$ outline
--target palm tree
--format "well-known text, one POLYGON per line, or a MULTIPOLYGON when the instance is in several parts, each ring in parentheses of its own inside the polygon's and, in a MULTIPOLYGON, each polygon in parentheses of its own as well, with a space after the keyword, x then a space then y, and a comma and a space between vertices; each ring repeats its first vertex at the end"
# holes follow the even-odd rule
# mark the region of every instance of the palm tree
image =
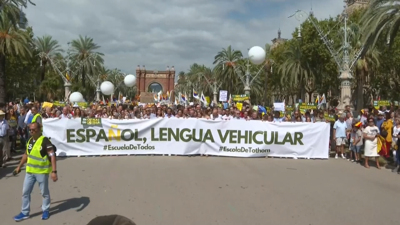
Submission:
MULTIPOLYGON (((370 96, 365 95, 364 92, 365 86, 368 80, 370 80, 372 73, 372 68, 380 66, 379 60, 380 52, 375 48, 367 48, 367 50, 360 55, 359 59, 355 63, 353 71, 355 75, 356 84, 356 88, 355 93, 357 106, 356 110, 359 111, 364 107, 364 98, 370 96)), ((355 55, 363 45, 362 38, 363 33, 362 28, 359 24, 355 23, 349 24, 349 36, 350 46, 353 46, 350 50, 351 55, 355 55)))
POLYGON ((187 81, 188 79, 190 84, 191 83, 193 88, 198 92, 203 92, 205 96, 212 96, 214 91, 213 86, 218 84, 218 70, 214 67, 215 68, 210 68, 203 65, 193 64, 190 68, 188 73, 187 76, 187 81))
POLYGON ((376 43, 381 35, 385 35, 388 40, 388 44, 391 45, 399 30, 400 26, 400 0, 370 0, 369 6, 361 21, 363 21, 363 31, 364 29, 363 43, 370 47, 374 47, 376 43))
POLYGON ((9 13, 0 13, 0 104, 5 103, 7 99, 6 92, 7 85, 6 82, 6 67, 7 57, 11 55, 18 55, 22 57, 28 56, 32 55, 29 47, 30 37, 28 33, 22 30, 16 28, 13 24, 12 20, 8 17, 9 13))
POLYGON ((223 82, 222 88, 228 90, 229 93, 232 93, 233 89, 233 87, 239 83, 240 81, 238 76, 235 71, 235 66, 238 61, 243 57, 241 51, 232 49, 229 45, 228 48, 224 49, 218 53, 215 57, 214 64, 218 64, 216 66, 216 72, 218 76, 218 80, 222 82, 223 82))
POLYGON ((48 35, 44 35, 43 37, 38 37, 34 39, 34 45, 39 53, 40 60, 41 64, 41 73, 40 71, 41 77, 40 75, 41 78, 40 80, 42 83, 45 78, 46 68, 46 66, 49 61, 49 59, 53 59, 58 55, 60 55, 63 51, 57 40, 52 39, 52 37, 48 35))
POLYGON ((14 27, 17 27, 18 24, 26 24, 27 20, 24 12, 22 12, 22 8, 27 8, 28 4, 28 3, 35 6, 35 2, 34 4, 31 0, 10 0, 6 1, 2 0, 0 6, 0 11, 3 15, 3 13, 7 14, 7 18, 11 21, 14 27))
POLYGON ((309 64, 305 60, 302 55, 301 49, 298 43, 290 43, 288 48, 283 54, 285 59, 284 63, 279 67, 279 71, 282 75, 281 82, 287 82, 293 84, 293 86, 299 85, 299 96, 304 100, 305 87, 308 83, 315 76, 309 64))
POLYGON ((105 54, 95 51, 101 47, 95 43, 94 43, 93 39, 87 36, 83 37, 79 35, 79 38, 72 41, 71 44, 72 50, 71 55, 72 61, 79 65, 80 70, 81 74, 82 86, 84 89, 86 86, 86 76, 89 75, 97 74, 96 63, 98 68, 100 68, 104 61, 102 57, 105 54))

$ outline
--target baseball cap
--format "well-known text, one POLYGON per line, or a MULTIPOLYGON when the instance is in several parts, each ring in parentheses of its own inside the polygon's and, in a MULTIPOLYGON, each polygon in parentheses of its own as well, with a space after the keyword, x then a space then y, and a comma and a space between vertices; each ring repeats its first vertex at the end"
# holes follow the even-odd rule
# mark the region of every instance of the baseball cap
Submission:
POLYGON ((99 216, 91 220, 87 225, 136 225, 134 222, 127 218, 123 216, 119 215, 108 215, 106 216, 99 216))

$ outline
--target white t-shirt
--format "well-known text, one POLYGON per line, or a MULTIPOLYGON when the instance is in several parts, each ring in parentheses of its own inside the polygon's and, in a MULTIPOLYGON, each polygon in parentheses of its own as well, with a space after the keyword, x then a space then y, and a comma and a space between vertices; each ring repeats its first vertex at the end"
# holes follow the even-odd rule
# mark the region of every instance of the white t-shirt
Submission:
POLYGON ((226 115, 222 116, 222 119, 225 120, 232 120, 233 118, 233 116, 229 115, 226 115))
POLYGON ((398 138, 397 137, 397 136, 400 132, 400 127, 399 129, 396 125, 395 127, 393 127, 392 142, 396 143, 398 138))
POLYGON ((26 115, 24 122, 25 124, 29 124, 28 123, 29 118, 32 113, 30 109, 26 115))
POLYGON ((210 119, 215 120, 222 120, 222 116, 220 115, 218 115, 215 119, 213 114, 210 115, 210 116, 210 119))
POLYGON ((70 114, 66 114, 68 115, 61 114, 60 117, 60 119, 71 119, 72 117, 72 115, 70 114))
MULTIPOLYGON (((376 126, 368 126, 364 129, 363 133, 367 134, 368 137, 374 137, 378 134, 380 133, 379 130, 380 129, 376 126)), ((377 141, 376 137, 373 142, 377 142, 377 141)))

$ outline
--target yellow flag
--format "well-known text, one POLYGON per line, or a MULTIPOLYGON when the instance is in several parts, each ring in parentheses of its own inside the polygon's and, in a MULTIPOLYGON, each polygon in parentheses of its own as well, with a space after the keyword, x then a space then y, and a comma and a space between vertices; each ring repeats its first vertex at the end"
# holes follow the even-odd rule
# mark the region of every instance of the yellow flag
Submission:
POLYGON ((241 103, 236 103, 236 105, 237 109, 241 111, 243 107, 243 104, 241 103))

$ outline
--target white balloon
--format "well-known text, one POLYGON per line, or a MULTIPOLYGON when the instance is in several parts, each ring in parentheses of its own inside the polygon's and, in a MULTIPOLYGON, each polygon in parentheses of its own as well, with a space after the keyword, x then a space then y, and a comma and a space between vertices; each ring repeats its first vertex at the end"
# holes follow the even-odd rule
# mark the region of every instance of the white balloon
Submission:
POLYGON ((127 87, 131 87, 135 85, 136 81, 136 77, 134 75, 130 74, 128 75, 124 78, 124 83, 127 87))
POLYGON ((83 102, 84 100, 83 95, 79 92, 73 92, 69 97, 69 101, 74 103, 77 102, 83 102))
POLYGON ((254 64, 258 65, 262 64, 265 60, 265 56, 266 54, 265 50, 261 47, 257 46, 255 46, 251 48, 248 53, 250 61, 254 64))
POLYGON ((114 84, 109 81, 104 81, 100 86, 100 88, 101 92, 105 95, 109 95, 113 94, 114 90, 114 84))

